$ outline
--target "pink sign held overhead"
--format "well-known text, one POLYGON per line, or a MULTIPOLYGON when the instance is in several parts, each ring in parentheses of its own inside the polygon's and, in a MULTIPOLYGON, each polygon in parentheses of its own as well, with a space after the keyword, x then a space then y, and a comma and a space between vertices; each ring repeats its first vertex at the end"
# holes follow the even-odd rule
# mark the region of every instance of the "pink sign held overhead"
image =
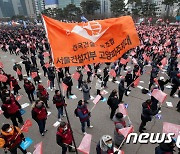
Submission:
POLYGON ((161 103, 165 103, 164 102, 167 97, 167 94, 161 91, 162 90, 154 89, 151 95, 155 98, 161 103))
POLYGON ((124 104, 120 104, 118 105, 119 107, 119 112, 120 112, 124 115, 128 115, 127 110, 128 109, 126 109, 124 104))
POLYGON ((163 133, 167 133, 165 134, 170 133, 175 133, 175 136, 173 137, 177 138, 178 136, 179 134, 180 136, 180 125, 175 124, 166 122, 163 122, 163 133))

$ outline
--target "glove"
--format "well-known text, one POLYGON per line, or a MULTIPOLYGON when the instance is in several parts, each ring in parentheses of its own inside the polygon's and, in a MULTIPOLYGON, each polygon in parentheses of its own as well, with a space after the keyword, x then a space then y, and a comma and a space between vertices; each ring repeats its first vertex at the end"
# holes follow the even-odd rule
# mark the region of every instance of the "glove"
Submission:
POLYGON ((90 112, 88 114, 91 118, 91 112, 90 112))
POLYGON ((115 151, 114 154, 118 154, 119 151, 115 151))

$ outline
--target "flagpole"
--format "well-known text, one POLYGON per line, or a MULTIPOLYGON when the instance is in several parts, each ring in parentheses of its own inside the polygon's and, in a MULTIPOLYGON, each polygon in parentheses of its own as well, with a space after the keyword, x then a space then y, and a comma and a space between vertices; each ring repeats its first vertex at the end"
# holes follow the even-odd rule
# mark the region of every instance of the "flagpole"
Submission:
MULTIPOLYGON (((72 134, 72 138, 74 145, 76 154, 78 154, 76 143, 74 137, 73 132, 69 118, 68 113, 66 107, 66 105, 64 105, 64 108, 67 120, 68 123, 72 134)), ((59 80, 58 81, 58 76, 56 70, 54 69, 55 76, 58 84, 58 88, 60 92, 62 97, 64 97, 62 94, 62 93, 59 80)), ((45 28, 46 36, 48 40, 48 42, 50 41, 49 40, 47 36, 48 35, 45 22, 43 17, 42 17, 42 13, 41 16, 43 20, 44 28, 45 28)), ((50 48, 49 47, 50 51, 50 55, 52 59, 53 64, 54 66, 54 60, 53 59, 52 52, 50 44, 49 43, 50 48)))

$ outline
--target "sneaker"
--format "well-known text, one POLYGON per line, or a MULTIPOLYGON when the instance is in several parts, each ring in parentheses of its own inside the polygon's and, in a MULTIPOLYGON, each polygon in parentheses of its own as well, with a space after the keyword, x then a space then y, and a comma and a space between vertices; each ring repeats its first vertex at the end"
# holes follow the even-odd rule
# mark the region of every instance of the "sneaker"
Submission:
POLYGON ((26 154, 33 154, 31 152, 27 152, 26 154))
POLYGON ((71 152, 76 152, 75 148, 72 148, 68 151, 71 152))
POLYGON ((44 136, 44 133, 41 133, 42 136, 44 136))
POLYGON ((62 120, 63 119, 59 118, 58 121, 61 122, 62 120))
POLYGON ((93 128, 92 124, 91 126, 90 124, 89 128, 93 128))
POLYGON ((53 89, 50 90, 53 91, 53 89))
POLYGON ((62 117, 66 117, 66 114, 63 114, 62 117))
POLYGON ((45 128, 44 133, 45 133, 49 130, 47 130, 45 128))
POLYGON ((82 134, 86 135, 88 133, 85 132, 82 134))

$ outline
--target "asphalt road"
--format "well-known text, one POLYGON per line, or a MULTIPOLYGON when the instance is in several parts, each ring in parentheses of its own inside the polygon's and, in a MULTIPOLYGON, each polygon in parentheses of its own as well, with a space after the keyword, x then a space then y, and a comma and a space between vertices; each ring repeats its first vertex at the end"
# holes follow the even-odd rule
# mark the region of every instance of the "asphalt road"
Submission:
MULTIPOLYGON (((61 148, 56 143, 56 133, 57 127, 52 126, 57 120, 57 110, 55 106, 52 102, 52 98, 54 94, 54 90, 52 93, 49 89, 48 91, 50 95, 49 104, 50 108, 48 109, 51 113, 48 117, 46 127, 48 130, 44 137, 40 135, 37 124, 31 117, 31 105, 25 92, 23 86, 23 81, 19 82, 19 84, 22 89, 19 91, 23 96, 19 102, 20 104, 29 103, 30 105, 25 108, 26 112, 23 116, 24 121, 28 119, 32 119, 33 126, 30 128, 28 133, 24 133, 26 137, 33 139, 33 143, 28 149, 28 151, 33 152, 34 150, 34 145, 42 141, 43 143, 43 154, 61 154, 61 148)), ((96 154, 96 145, 102 135, 108 134, 113 137, 114 127, 114 123, 109 119, 110 112, 109 108, 106 102, 100 101, 92 112, 91 123, 95 128, 85 130, 87 133, 92 134, 91 150, 89 154, 96 154)), ((166 88, 165 91, 168 95, 166 101, 172 102, 173 107, 168 107, 166 102, 162 105, 161 113, 162 117, 161 119, 154 119, 147 124, 147 132, 162 132, 162 122, 168 122, 176 124, 180 124, 179 112, 177 112, 175 108, 179 98, 175 97, 173 98, 169 96, 170 90, 166 88)), ((134 126, 135 132, 138 132, 138 128, 141 122, 140 118, 142 107, 141 109, 141 104, 147 99, 151 97, 146 94, 142 94, 140 88, 131 88, 131 92, 129 96, 123 96, 124 103, 128 103, 128 114, 134 126)), ((66 99, 67 109, 74 134, 75 140, 78 147, 84 135, 82 134, 79 119, 74 116, 74 110, 77 105, 77 103, 82 97, 82 92, 77 89, 77 81, 73 80, 73 84, 74 83, 72 92, 77 96, 77 99, 66 99)), ((154 154, 156 144, 134 144, 123 144, 122 150, 127 154, 154 154)), ((0 51, 0 61, 3 62, 5 72, 10 73, 16 77, 15 71, 13 71, 13 67, 14 61, 18 62, 22 61, 19 57, 0 51)), ((106 91, 109 93, 103 96, 107 98, 112 90, 118 88, 118 83, 108 82, 106 91)), ((150 78, 148 73, 141 76, 141 81, 140 86, 148 88, 149 77, 150 78)), ((91 88, 91 95, 95 97, 96 96, 95 83, 96 79, 94 78, 93 82, 94 83, 90 84, 91 88)), ((11 121, 7 119, 2 115, 0 115, 0 119, 1 127, 3 123, 11 123, 11 121)), ((47 78, 41 75, 42 84, 47 88, 47 78)), ((88 109, 91 109, 93 106, 92 99, 88 105, 88 109)), ((147 72, 151 70, 151 66, 146 66, 147 72)), ((75 71, 74 66, 70 71, 72 75, 75 71)), ((159 76, 163 76, 167 78, 166 74, 160 73, 159 76)), ((42 70, 38 61, 40 72, 43 75, 42 70)), ((23 74, 25 74, 24 64, 20 64, 23 66, 23 74)), ((128 66, 132 68, 129 69, 133 69, 132 65, 129 62, 128 66)), ((125 75, 127 72, 122 71, 121 75, 125 75)), ((102 64, 100 70, 102 71, 104 67, 102 64)), ((4 154, 1 149, 0 153, 4 154)), ((84 73, 84 77, 86 80, 86 76, 84 73)), ((58 88, 57 83, 56 84, 56 88, 58 88)), ((120 79, 118 76, 118 82, 120 79)), ((63 119, 66 121, 66 118, 63 119)))

